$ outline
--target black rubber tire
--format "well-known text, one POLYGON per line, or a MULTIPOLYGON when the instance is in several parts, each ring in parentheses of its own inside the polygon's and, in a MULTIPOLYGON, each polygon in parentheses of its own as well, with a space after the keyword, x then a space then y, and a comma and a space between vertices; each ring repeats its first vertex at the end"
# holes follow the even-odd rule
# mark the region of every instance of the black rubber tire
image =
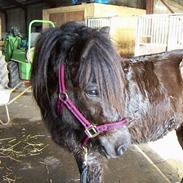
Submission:
POLYGON ((6 63, 5 58, 2 54, 2 56, 0 56, 0 87, 5 88, 9 87, 8 86, 9 81, 8 72, 9 74, 7 67, 7 61, 6 63))
POLYGON ((7 69, 8 67, 9 75, 9 80, 8 87, 13 88, 19 83, 22 82, 19 75, 18 64, 18 63, 13 61, 9 61, 8 64, 7 69))

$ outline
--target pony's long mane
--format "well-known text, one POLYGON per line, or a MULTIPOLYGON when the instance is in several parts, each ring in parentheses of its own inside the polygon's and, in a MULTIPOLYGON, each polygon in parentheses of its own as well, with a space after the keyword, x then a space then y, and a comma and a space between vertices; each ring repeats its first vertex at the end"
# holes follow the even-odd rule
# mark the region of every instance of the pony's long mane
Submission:
POLYGON ((57 97, 58 79, 58 65, 62 63, 65 64, 66 70, 66 84, 71 81, 72 85, 78 86, 84 90, 90 80, 94 79, 99 87, 99 94, 107 101, 117 109, 121 111, 123 101, 121 95, 124 83, 122 81, 122 71, 120 63, 120 58, 113 47, 111 42, 105 31, 89 28, 83 25, 74 22, 70 22, 58 28, 52 28, 41 34, 36 45, 33 63, 31 82, 33 87, 33 94, 41 111, 43 119, 47 119, 50 114, 52 119, 53 118, 57 117, 55 110, 55 102, 57 97))

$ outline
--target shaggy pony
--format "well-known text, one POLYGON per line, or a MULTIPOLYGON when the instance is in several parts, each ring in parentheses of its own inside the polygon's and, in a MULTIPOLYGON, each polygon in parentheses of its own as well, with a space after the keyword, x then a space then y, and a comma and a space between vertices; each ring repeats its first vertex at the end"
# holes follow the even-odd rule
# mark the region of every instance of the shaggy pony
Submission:
POLYGON ((74 22, 70 22, 63 25, 59 28, 55 28, 45 31, 39 38, 36 46, 33 64, 31 81, 33 89, 33 94, 38 105, 41 111, 42 117, 55 142, 73 153, 79 168, 81 175, 81 182, 94 183, 99 183, 103 182, 103 161, 105 157, 110 158, 114 158, 124 153, 127 149, 130 143, 142 143, 156 140, 164 136, 172 129, 176 129, 179 141, 183 148, 183 129, 182 124, 183 120, 183 83, 180 66, 183 56, 182 50, 128 59, 123 59, 118 55, 109 38, 107 28, 103 28, 99 30, 90 28, 74 22), (100 134, 96 137, 91 139, 87 145, 87 162, 86 159, 86 153, 81 147, 81 141, 85 133, 83 127, 67 108, 63 107, 61 111, 57 111, 57 104, 59 96, 58 86, 59 88, 58 69, 61 63, 65 66, 65 80, 68 96, 83 116, 95 125, 102 124, 108 122, 112 123, 124 117, 128 119, 128 125, 111 131, 100 134))

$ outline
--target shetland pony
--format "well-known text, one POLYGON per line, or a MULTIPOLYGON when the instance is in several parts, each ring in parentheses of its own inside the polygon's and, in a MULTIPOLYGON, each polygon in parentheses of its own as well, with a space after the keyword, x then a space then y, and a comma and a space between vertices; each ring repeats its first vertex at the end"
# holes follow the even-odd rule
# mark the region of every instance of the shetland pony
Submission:
POLYGON ((87 164, 85 150, 81 149, 82 140, 85 135, 83 127, 78 120, 67 108, 62 106, 60 111, 57 110, 58 106, 59 92, 59 67, 64 64, 64 83, 66 86, 67 94, 72 102, 87 120, 96 125, 102 125, 107 122, 115 122, 123 118, 123 104, 125 103, 123 93, 124 83, 122 79, 121 59, 113 47, 108 35, 108 28, 103 28, 99 30, 89 28, 74 22, 70 22, 58 28, 51 29, 41 35, 37 42, 33 64, 31 81, 33 89, 33 94, 41 111, 42 117, 51 134, 53 139, 56 143, 72 152, 77 162, 81 175, 81 182, 102 182, 103 173, 102 162, 102 154, 112 158, 122 154, 127 148, 130 141, 130 135, 127 126, 123 126, 119 129, 115 129, 106 133, 105 132, 90 140, 87 144, 87 164), (119 136, 118 140, 115 136, 119 136))
POLYGON ((127 149, 130 143, 138 143, 152 141, 159 139, 172 129, 176 129, 181 146, 183 138, 182 116, 183 118, 183 86, 180 65, 183 55, 182 51, 139 57, 135 57, 131 59, 123 59, 118 55, 109 38, 109 28, 93 29, 74 22, 70 22, 63 25, 59 28, 55 28, 45 31, 39 38, 36 46, 33 64, 31 80, 35 99, 41 111, 42 117, 55 142, 72 153, 76 160, 81 176, 80 182, 85 183, 100 183, 104 181, 103 176, 103 162, 105 158, 114 158, 123 154, 127 149), (92 128, 86 129, 81 121, 92 123, 92 128), (83 136, 90 134, 85 138, 83 144, 83 136), (123 123, 126 119, 128 123, 123 123))

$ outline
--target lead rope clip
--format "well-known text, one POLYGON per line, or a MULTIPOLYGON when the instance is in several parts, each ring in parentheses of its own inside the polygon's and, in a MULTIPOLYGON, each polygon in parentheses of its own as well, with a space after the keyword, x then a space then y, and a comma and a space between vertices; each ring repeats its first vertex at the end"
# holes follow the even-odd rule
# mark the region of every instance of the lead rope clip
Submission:
POLYGON ((87 166, 88 162, 88 151, 86 147, 83 147, 84 155, 84 159, 82 167, 82 172, 80 178, 80 183, 87 183, 88 181, 88 164, 87 166))
POLYGON ((88 160, 88 151, 86 147, 83 147, 84 153, 84 160, 83 164, 86 166, 87 166, 88 160))

